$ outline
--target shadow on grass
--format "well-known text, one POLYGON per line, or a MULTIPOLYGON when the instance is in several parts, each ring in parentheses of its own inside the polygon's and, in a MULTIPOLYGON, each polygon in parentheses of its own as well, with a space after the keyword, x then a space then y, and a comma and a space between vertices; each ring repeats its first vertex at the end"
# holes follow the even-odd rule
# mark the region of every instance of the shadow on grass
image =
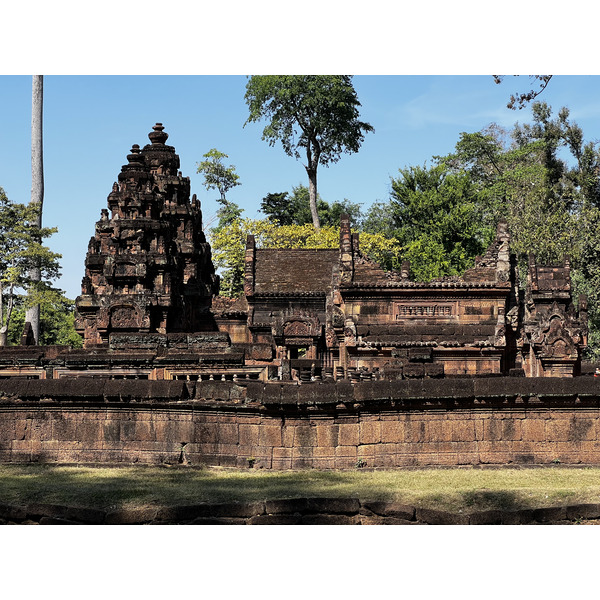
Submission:
MULTIPOLYGON (((183 469, 126 467, 109 469, 81 467, 64 467, 45 465, 0 465, 0 504, 15 504, 44 503, 111 509, 128 506, 155 505, 186 505, 199 503, 246 502, 269 499, 321 496, 338 497, 355 497, 359 495, 353 488, 352 477, 342 473, 311 471, 287 472, 250 472, 238 471, 226 472, 209 469, 183 469)), ((384 499, 385 494, 368 494, 384 499)))
POLYGON ((588 491, 584 484, 579 490, 568 490, 562 485, 552 489, 542 481, 523 490, 507 483, 498 489, 481 489, 482 481, 476 471, 467 482, 462 471, 460 480, 451 478, 453 474, 424 472, 423 477, 401 471, 322 471, 312 470, 279 472, 271 471, 152 467, 70 467, 51 465, 29 464, 25 465, 0 465, 0 504, 22 505, 39 503, 107 509, 153 505, 192 505, 205 502, 212 503, 245 502, 301 497, 357 497, 363 500, 397 501, 406 504, 449 511, 510 510, 564 504, 567 499, 581 501, 588 491))
POLYGON ((515 492, 502 490, 471 490, 462 493, 462 500, 465 506, 469 509, 475 507, 479 510, 513 510, 520 509, 525 507, 522 497, 515 492))

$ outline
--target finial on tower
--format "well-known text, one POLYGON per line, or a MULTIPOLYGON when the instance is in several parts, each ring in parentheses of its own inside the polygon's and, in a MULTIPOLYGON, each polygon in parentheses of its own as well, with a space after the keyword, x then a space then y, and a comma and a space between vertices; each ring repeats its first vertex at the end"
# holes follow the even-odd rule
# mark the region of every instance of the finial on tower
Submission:
POLYGON ((134 144, 131 149, 131 153, 127 157, 129 163, 142 163, 145 161, 140 153, 140 148, 138 144, 134 144))
POLYGON ((169 136, 168 134, 164 132, 164 128, 162 123, 157 123, 152 127, 153 131, 148 134, 148 136, 153 145, 164 145, 169 136))

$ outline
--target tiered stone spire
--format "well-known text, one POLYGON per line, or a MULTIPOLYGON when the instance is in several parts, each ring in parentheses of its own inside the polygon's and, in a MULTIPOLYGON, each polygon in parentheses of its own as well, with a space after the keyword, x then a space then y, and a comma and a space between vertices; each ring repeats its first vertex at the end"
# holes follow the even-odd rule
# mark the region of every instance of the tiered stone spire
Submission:
POLYGON ((208 311, 212 296, 218 291, 218 281, 211 258, 211 251, 203 232, 200 204, 195 195, 190 199, 190 179, 179 172, 180 162, 174 148, 165 144, 169 136, 158 122, 148 136, 151 142, 141 150, 137 144, 133 146, 108 198, 108 210, 103 209, 88 247, 81 295, 76 302, 76 328, 84 337, 85 347, 108 343, 112 333, 148 333, 195 332, 209 329, 208 311))

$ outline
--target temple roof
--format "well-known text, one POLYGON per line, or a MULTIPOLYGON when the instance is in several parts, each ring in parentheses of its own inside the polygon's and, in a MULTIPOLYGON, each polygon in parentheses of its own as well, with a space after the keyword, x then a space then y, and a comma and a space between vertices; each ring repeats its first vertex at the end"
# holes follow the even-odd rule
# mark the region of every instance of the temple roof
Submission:
POLYGON ((291 293, 298 292, 304 293, 309 292, 330 292, 332 288, 334 272, 338 269, 339 253, 338 249, 257 249, 255 263, 255 294, 269 294, 281 292, 291 293))

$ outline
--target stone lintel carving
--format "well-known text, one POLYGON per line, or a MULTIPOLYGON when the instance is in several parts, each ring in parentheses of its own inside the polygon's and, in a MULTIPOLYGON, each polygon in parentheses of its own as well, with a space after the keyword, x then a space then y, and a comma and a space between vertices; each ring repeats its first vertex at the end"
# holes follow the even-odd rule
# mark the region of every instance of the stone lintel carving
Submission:
POLYGON ((310 338, 315 340, 321 337, 323 328, 321 323, 317 315, 311 311, 291 310, 281 311, 273 318, 271 329, 273 337, 286 339, 299 338, 310 338))
POLYGON ((425 303, 421 302, 416 303, 404 302, 395 304, 394 309, 395 320, 401 320, 408 319, 412 320, 417 319, 446 319, 454 316, 455 303, 445 302, 439 302, 434 301, 425 303))

